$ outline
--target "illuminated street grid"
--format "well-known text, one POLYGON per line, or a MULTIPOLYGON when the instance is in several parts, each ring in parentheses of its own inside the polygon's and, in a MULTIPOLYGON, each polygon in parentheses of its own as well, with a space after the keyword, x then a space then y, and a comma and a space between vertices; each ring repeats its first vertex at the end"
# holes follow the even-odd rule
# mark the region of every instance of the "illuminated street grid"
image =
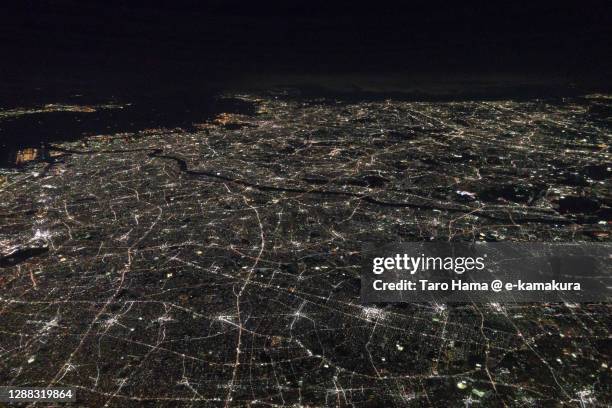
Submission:
MULTIPOLYGON (((94 135, 78 141, 54 144, 46 159, 3 171, 0 180, 0 363, 0 385, 75 386, 81 406, 198 406, 308 407, 313 406, 559 406, 606 406, 611 403, 610 305, 403 304, 362 306, 359 301, 360 252, 363 242, 431 240, 610 241, 610 139, 612 98, 602 95, 555 100, 424 102, 394 100, 307 98, 282 93, 223 96, 252 106, 256 114, 227 112, 184 129, 151 128, 144 131, 94 135)), ((26 109, 0 113, 0 123, 29 113, 26 109)), ((95 116, 96 107, 66 107, 95 116)), ((44 114, 52 115, 64 108, 57 106, 44 114)))

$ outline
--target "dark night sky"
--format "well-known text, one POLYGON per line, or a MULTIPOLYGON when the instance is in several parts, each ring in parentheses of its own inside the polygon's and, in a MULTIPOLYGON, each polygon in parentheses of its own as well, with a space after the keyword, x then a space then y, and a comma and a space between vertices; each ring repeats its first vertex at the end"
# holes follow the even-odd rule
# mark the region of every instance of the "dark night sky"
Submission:
POLYGON ((549 73, 573 76, 602 76, 609 69, 612 32, 611 9, 605 2, 575 2, 569 7, 552 2, 490 2, 486 4, 458 2, 451 8, 445 2, 419 1, 403 7, 375 1, 366 4, 336 3, 329 1, 261 2, 221 1, 205 2, 189 1, 150 2, 106 1, 95 5, 73 0, 57 1, 26 1, 10 6, 1 16, 0 37, 4 55, 2 68, 7 75, 43 75, 54 77, 134 74, 161 75, 238 75, 242 73, 279 72, 306 73, 331 72, 398 72, 446 74, 451 73, 549 73))

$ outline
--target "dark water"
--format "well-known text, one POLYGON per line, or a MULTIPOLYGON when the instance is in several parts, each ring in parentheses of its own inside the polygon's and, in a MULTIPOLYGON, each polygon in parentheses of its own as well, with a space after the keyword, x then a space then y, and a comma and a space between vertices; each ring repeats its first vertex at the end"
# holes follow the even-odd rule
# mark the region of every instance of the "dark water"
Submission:
POLYGON ((113 135, 119 133, 133 133, 148 129, 169 129, 178 128, 189 129, 195 124, 205 122, 222 113, 252 113, 253 107, 236 99, 221 98, 216 90, 208 89, 200 89, 190 92, 178 89, 114 95, 104 89, 94 90, 77 90, 71 95, 60 95, 43 89, 32 93, 27 100, 20 100, 6 92, 3 99, 11 108, 0 111, 0 167, 11 167, 36 159, 49 161, 48 146, 56 142, 77 140, 90 135, 113 135), (83 94, 77 92, 88 92, 83 94))

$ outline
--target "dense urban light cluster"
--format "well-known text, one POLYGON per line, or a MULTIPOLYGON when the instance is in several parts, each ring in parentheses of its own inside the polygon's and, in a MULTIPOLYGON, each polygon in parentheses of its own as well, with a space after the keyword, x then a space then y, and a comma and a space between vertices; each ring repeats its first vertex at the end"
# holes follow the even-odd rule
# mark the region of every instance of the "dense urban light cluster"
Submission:
MULTIPOLYGON (((611 404, 609 354, 610 304, 452 304, 361 305, 359 301, 360 250, 365 242, 442 241, 609 241, 610 226, 610 97, 605 95, 547 100, 416 101, 357 97, 352 100, 306 97, 283 91, 274 93, 223 95, 251 107, 254 113, 235 110, 185 128, 102 134, 75 141, 52 144, 47 159, 3 171, 0 187, 0 358, 0 384, 75 387, 81 400, 92 406, 128 406, 129 401, 148 401, 160 407, 206 406, 471 406, 540 406, 562 402, 611 404)), ((18 113, 0 114, 0 123, 18 113)))

